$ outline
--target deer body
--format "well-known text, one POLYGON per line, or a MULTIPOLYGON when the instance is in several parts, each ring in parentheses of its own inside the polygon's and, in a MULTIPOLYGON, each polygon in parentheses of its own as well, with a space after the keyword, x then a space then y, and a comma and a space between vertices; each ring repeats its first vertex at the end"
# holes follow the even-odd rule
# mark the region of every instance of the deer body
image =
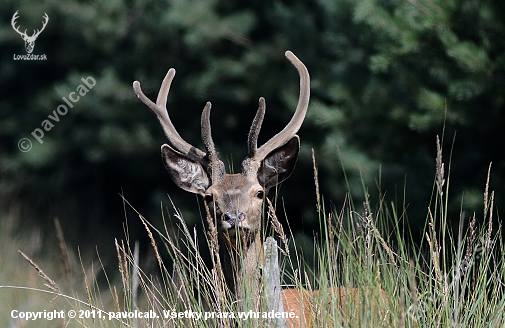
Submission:
MULTIPOLYGON (((335 307, 342 317, 350 317, 352 310, 359 311, 361 310, 360 290, 356 288, 341 287, 325 289, 326 295, 321 295, 320 290, 311 291, 302 289, 292 288, 282 290, 281 295, 283 301, 284 311, 291 311, 295 313, 295 318, 288 319, 286 323, 288 328, 301 327, 315 327, 315 317, 314 313, 321 312, 316 310, 317 307, 335 307)), ((381 298, 386 299, 382 294, 381 298)))
MULTIPOLYGON (((243 160, 241 174, 226 174, 224 163, 218 157, 211 134, 210 114, 211 104, 207 102, 201 115, 201 132, 205 150, 198 149, 185 141, 176 130, 171 121, 166 108, 167 96, 175 73, 175 69, 170 69, 163 80, 155 103, 145 96, 137 80, 132 84, 137 97, 156 114, 169 141, 160 148, 166 168, 175 184, 182 189, 202 196, 212 218, 218 223, 220 256, 227 286, 240 297, 248 297, 235 290, 240 280, 247 279, 254 295, 259 295, 261 271, 263 263, 263 241, 261 234, 263 202, 269 189, 277 185, 289 176, 296 162, 300 145, 299 138, 296 134, 301 126, 307 110, 310 94, 309 74, 304 64, 291 52, 287 51, 285 55, 296 69, 300 79, 300 93, 295 113, 284 129, 258 148, 257 141, 265 112, 265 100, 260 97, 258 109, 251 126, 248 137, 248 156, 243 160)), ((294 311, 300 318, 286 321, 289 327, 310 326, 312 319, 311 298, 315 295, 307 291, 295 289, 286 289, 281 292, 285 311, 294 311)))

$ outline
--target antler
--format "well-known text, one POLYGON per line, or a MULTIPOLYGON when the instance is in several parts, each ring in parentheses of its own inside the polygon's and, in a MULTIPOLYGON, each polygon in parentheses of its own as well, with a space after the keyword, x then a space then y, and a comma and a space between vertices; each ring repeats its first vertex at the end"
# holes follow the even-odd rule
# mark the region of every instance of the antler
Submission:
POLYGON ((209 160, 209 164, 211 179, 214 183, 220 180, 223 176, 225 172, 224 164, 218 157, 213 140, 212 135, 210 120, 211 103, 207 102, 202 112, 201 121, 201 132, 202 138, 209 160))
POLYGON ((155 104, 144 94, 140 86, 140 81, 133 81, 133 88, 135 93, 140 100, 156 114, 164 131, 164 132, 172 146, 178 151, 195 161, 203 163, 206 153, 190 144, 183 139, 176 130, 170 119, 166 106, 167 99, 172 81, 175 75, 175 69, 171 68, 167 73, 161 85, 156 102, 155 104))
POLYGON ((16 28, 16 21, 18 17, 19 19, 18 11, 16 11, 12 18, 11 23, 12 26, 15 31, 22 36, 26 36, 26 29, 24 33, 19 30, 17 26, 16 28))
POLYGON ((260 104, 249 134, 248 142, 249 148, 249 155, 252 160, 259 161, 263 160, 270 152, 277 148, 282 146, 295 136, 301 126, 306 114, 307 109, 310 96, 310 77, 307 69, 303 63, 290 51, 286 51, 285 54, 286 58, 293 64, 297 70, 300 78, 300 92, 298 102, 295 113, 290 121, 285 127, 284 129, 274 136, 264 144, 260 148, 256 149, 257 138, 260 130, 265 108, 264 103, 264 99, 260 98, 260 104))
POLYGON ((210 161, 217 160, 217 154, 213 140, 212 135, 211 129, 210 118, 211 103, 207 102, 202 112, 201 121, 201 130, 202 140, 204 144, 207 154, 209 157, 210 161))
POLYGON ((45 28, 49 20, 49 18, 47 14, 45 12, 43 17, 44 19, 42 29, 38 30, 39 29, 35 30, 34 31, 34 32, 32 36, 33 37, 37 37, 45 28))
POLYGON ((259 134, 263 121, 265 113, 265 99, 260 96, 259 101, 258 109, 251 125, 250 132, 249 130, 247 145, 248 143, 248 151, 249 157, 253 157, 257 151, 257 142, 259 134))

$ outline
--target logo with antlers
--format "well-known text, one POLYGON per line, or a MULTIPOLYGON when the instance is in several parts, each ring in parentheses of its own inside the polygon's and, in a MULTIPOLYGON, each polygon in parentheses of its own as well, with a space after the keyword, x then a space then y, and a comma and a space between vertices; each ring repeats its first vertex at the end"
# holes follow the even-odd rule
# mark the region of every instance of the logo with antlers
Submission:
POLYGON ((45 12, 43 17, 44 19, 42 28, 39 30, 34 30, 33 34, 29 37, 26 33, 26 29, 22 33, 16 26, 16 21, 18 17, 19 19, 18 11, 16 11, 13 16, 11 22, 11 24, 13 28, 17 33, 21 35, 22 38, 25 42, 25 47, 28 54, 31 54, 34 48, 36 39, 37 39, 40 34, 44 29, 48 23, 49 19, 48 15, 45 12))

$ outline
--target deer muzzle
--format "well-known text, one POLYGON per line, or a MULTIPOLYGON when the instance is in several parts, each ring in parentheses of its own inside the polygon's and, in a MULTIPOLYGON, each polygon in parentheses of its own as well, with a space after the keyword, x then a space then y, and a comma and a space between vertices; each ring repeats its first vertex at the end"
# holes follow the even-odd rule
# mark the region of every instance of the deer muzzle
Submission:
POLYGON ((245 213, 238 211, 229 211, 224 214, 223 220, 221 225, 224 230, 227 230, 239 227, 241 221, 244 221, 246 217, 245 213))

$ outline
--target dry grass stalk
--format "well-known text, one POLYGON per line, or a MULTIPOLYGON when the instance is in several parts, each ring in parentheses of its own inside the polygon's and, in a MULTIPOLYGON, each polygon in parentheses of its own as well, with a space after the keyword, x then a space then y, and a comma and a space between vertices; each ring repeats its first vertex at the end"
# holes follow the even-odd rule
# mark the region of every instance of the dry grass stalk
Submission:
POLYGON ((442 148, 440 142, 439 136, 437 134, 436 141, 437 152, 436 157, 436 184, 438 192, 441 198, 443 195, 443 187, 445 183, 445 179, 444 177, 445 175, 444 164, 442 160, 442 148))
POLYGON ((167 271, 160 256, 157 245, 152 233, 145 219, 140 215, 139 216, 139 217, 146 230, 147 233, 156 259, 158 263, 160 270, 167 272, 165 271, 167 271))
POLYGON ((408 277, 409 288, 411 297, 412 297, 412 308, 417 309, 419 306, 419 293, 416 279, 415 274, 415 268, 413 260, 409 260, 408 277))
POLYGON ((489 207, 489 192, 490 178, 490 174, 492 166, 492 162, 490 162, 488 169, 487 177, 485 186, 484 195, 484 218, 486 218, 488 213, 489 207))
POLYGON ((398 321, 398 326, 399 328, 403 328, 405 327, 406 319, 406 309, 404 297, 404 292, 402 291, 401 293, 402 297, 400 297, 399 303, 400 311, 398 321))
MULTIPOLYGON (((220 287, 223 285, 219 282, 223 280, 222 279, 223 275, 214 267, 211 271, 212 277, 216 284, 215 288, 216 287, 214 291, 216 299, 215 306, 215 310, 218 311, 222 311, 222 305, 224 304, 225 296, 224 290, 220 287)), ((223 324, 221 321, 221 325, 223 324)))
POLYGON ((469 225, 469 230, 468 235, 466 241, 466 250, 465 255, 463 259, 463 262, 462 275, 465 275, 466 273, 472 265, 473 259, 474 246, 476 231, 475 224, 476 226, 476 217, 475 213, 474 213, 469 225))
POLYGON ((316 197, 316 207, 318 214, 320 214, 321 208, 320 190, 319 186, 318 171, 316 163, 315 155, 313 147, 312 149, 312 160, 314 176, 315 189, 316 197))
POLYGON ((217 311, 221 311, 221 304, 226 304, 226 285, 223 272, 219 252, 218 234, 216 226, 214 223, 213 217, 210 212, 208 205, 204 203, 206 214, 206 219, 209 226, 208 235, 208 239, 210 250, 212 255, 211 257, 213 266, 212 273, 213 279, 216 283, 214 293, 215 291, 217 311))
POLYGON ((219 275, 222 276, 221 263, 220 259, 219 250, 218 232, 209 208, 205 202, 206 219, 209 226, 208 234, 209 240, 209 244, 212 256, 213 265, 219 275))
POLYGON ((374 225, 373 228, 375 233, 374 235, 388 255, 389 258, 392 264, 393 263, 396 267, 396 258, 397 254, 390 248, 388 244, 384 239, 378 230, 374 225))
POLYGON ((379 243, 386 252, 391 262, 396 266, 395 252, 390 248, 388 244, 384 239, 375 225, 372 214, 370 204, 368 197, 367 197, 364 203, 364 226, 366 233, 366 247, 370 261, 373 255, 372 234, 379 242, 379 243))
POLYGON ((488 219, 488 228, 486 233, 486 237, 485 244, 484 246, 486 251, 489 251, 491 248, 492 237, 493 219, 494 198, 494 191, 492 191, 491 194, 489 205, 488 214, 489 212, 488 219))
MULTIPOLYGON (((336 218, 336 222, 335 226, 334 226, 330 224, 330 231, 331 249, 335 250, 335 253, 334 251, 335 257, 339 252, 340 248, 340 244, 338 241, 335 246, 335 240, 339 240, 338 239, 344 227, 344 223, 345 207, 348 202, 348 200, 347 195, 345 199, 344 198, 344 203, 341 210, 339 214, 336 218)), ((330 218, 333 215, 329 215, 330 218)), ((331 222, 331 220, 328 221, 331 222)))
MULTIPOLYGON (((329 212, 327 218, 327 225, 328 235, 327 239, 329 244, 328 247, 330 251, 330 256, 334 256, 336 255, 336 251, 337 249, 335 243, 335 239, 337 235, 336 230, 332 223, 333 221, 333 216, 332 212, 329 212)), ((335 259, 334 259, 332 260, 337 260, 335 259)))
MULTIPOLYGON (((78 254, 79 262, 81 264, 81 268, 84 276, 84 285, 86 293, 88 300, 88 304, 91 306, 93 299, 90 287, 87 271, 84 267, 84 265, 79 246, 77 250, 78 254)), ((92 270, 92 265, 91 268, 88 270, 92 270)), ((91 274, 94 272, 90 272, 91 274)))
POLYGON ((434 266, 435 272, 436 281, 442 284, 443 282, 442 272, 440 266, 440 250, 438 244, 436 232, 435 227, 434 219, 430 208, 428 212, 429 214, 429 220, 430 234, 426 233, 426 237, 429 245, 432 256, 432 262, 434 266))
POLYGON ((279 236, 284 246, 284 249, 280 248, 282 252, 283 250, 284 255, 288 255, 289 257, 289 253, 288 240, 283 228, 275 213, 275 210, 272 203, 271 203, 270 199, 266 198, 266 199, 268 206, 268 216, 271 220, 274 230, 279 236))
POLYGON ((68 248, 66 243, 61 225, 58 219, 56 217, 54 220, 54 224, 56 232, 56 235, 58 243, 58 248, 62 264, 63 264, 64 272, 66 278, 69 278, 71 274, 70 258, 68 248))
MULTIPOLYGON (((138 290, 140 273, 139 266, 139 245, 138 241, 136 241, 134 247, 134 252, 132 270, 132 283, 131 287, 132 301, 132 308, 133 310, 138 309, 138 290)), ((137 325, 136 319, 134 319, 134 327, 138 326, 137 325)))
POLYGON ((409 287, 411 294, 413 302, 416 306, 419 302, 419 294, 416 280, 414 270, 415 272, 415 268, 413 260, 409 260, 409 269, 408 273, 409 283, 409 287))
POLYGON ((368 197, 368 195, 365 195, 365 200, 363 204, 364 208, 363 219, 363 224, 365 235, 365 248, 367 252, 367 256, 368 264, 370 265, 373 258, 372 229, 373 231, 372 213, 368 197))
POLYGON ((128 266, 127 259, 126 255, 124 251, 124 246, 123 241, 121 241, 122 245, 121 247, 115 238, 115 244, 118 260, 118 267, 120 274, 124 290, 128 290, 127 289, 129 285, 128 272, 128 266))
POLYGON ((18 250, 18 253, 33 267, 41 278, 47 283, 43 284, 51 290, 57 293, 60 293, 61 291, 59 287, 55 282, 55 281, 50 278, 33 260, 20 250, 18 250))
MULTIPOLYGON (((210 247, 212 254, 217 258, 215 259, 219 258, 219 251, 218 234, 217 229, 215 225, 213 217, 210 212, 210 210, 207 204, 205 203, 204 205, 206 213, 206 219, 209 227, 208 231, 208 235, 210 243, 210 247)), ((215 265, 218 263, 212 263, 215 265)))
POLYGON ((112 296, 114 303, 114 304, 116 307, 116 311, 119 312, 121 311, 121 309, 118 295, 117 291, 116 286, 113 286, 112 292, 112 296))

